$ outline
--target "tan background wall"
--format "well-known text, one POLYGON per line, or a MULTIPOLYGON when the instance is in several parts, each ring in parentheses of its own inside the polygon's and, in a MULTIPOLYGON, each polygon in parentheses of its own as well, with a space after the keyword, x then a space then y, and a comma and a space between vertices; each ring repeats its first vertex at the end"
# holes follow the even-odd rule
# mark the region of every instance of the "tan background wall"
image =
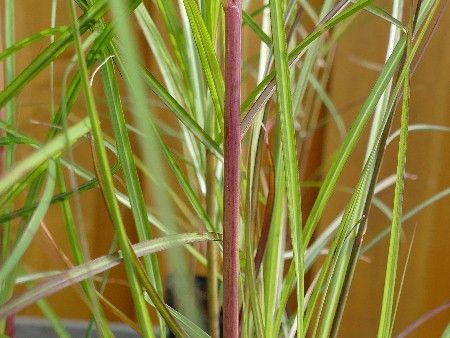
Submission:
MULTIPOLYGON (((449 238, 449 197, 428 208, 406 223, 401 249, 403 262, 412 237, 412 230, 416 227, 416 235, 398 313, 395 333, 427 311, 434 308, 450 299, 449 238)), ((343 114, 348 124, 351 120, 377 75, 377 70, 367 70, 353 60, 358 59, 379 63, 383 61, 388 25, 364 13, 352 26, 339 45, 330 86, 337 107, 343 114)), ((428 123, 450 125, 450 41, 448 34, 450 27, 450 13, 446 11, 438 29, 412 81, 412 100, 411 123, 428 123)), ((423 132, 410 134, 410 142, 408 146, 407 171, 417 175, 417 179, 406 183, 405 210, 410 209, 442 189, 450 186, 450 159, 448 155, 450 136, 442 133, 423 132)), ((358 267, 344 318, 344 323, 340 337, 372 337, 378 324, 388 240, 384 241, 367 253, 370 263, 361 262, 358 267)), ((48 121, 48 72, 37 78, 22 94, 18 101, 19 128, 42 139, 46 133, 47 127, 31 121, 48 121)), ((107 252, 111 236, 111 224, 107 218, 99 192, 82 193, 81 204, 86 233, 93 257, 107 252)), ((49 1, 36 3, 30 0, 20 0, 16 2, 17 24, 16 38, 22 38, 49 25, 49 1)), ((26 265, 37 271, 57 268, 65 266, 44 235, 40 232, 26 258, 26 265)), ((89 310, 79 300, 79 289, 70 289, 51 297, 50 302, 63 317, 86 318, 89 310)), ((107 297, 131 317, 132 309, 127 288, 119 284, 108 286, 107 297)), ((58 221, 60 215, 58 206, 53 206, 46 223, 55 240, 68 253, 69 249, 62 225, 58 221)), ((425 325, 422 331, 417 331, 414 337, 437 337, 450 318, 449 309, 425 325)), ((355 181, 360 169, 359 162, 365 151, 363 145, 355 152, 340 183, 351 186, 355 181)), ((335 149, 337 133, 334 127, 325 129, 324 160, 327 163, 335 149)), ((369 224, 368 239, 390 223, 374 208, 369 224)), ((391 145, 386 155, 380 178, 394 173, 396 162, 396 145, 391 145)), ((45 44, 37 44, 20 55, 17 64, 19 70, 29 63, 35 52, 41 51, 45 44)), ((69 50, 56 64, 56 86, 60 86, 66 61, 74 54, 69 50)), ((83 164, 91 163, 87 141, 78 147, 75 158, 83 164)), ((333 217, 349 196, 337 194, 327 212, 328 217, 333 217)), ((389 189, 381 195, 383 200, 391 203, 394 190, 389 189)), ((83 105, 79 102, 74 116, 84 116, 83 105)), ((124 275, 120 268, 113 271, 113 277, 120 280, 124 275)), ((27 315, 34 315, 39 313, 35 307, 22 312, 27 315)), ((68 23, 67 16, 59 15, 59 23, 68 23)), ((23 159, 24 153, 19 153, 18 157, 23 159)), ((68 12, 63 8, 60 13, 68 12)))

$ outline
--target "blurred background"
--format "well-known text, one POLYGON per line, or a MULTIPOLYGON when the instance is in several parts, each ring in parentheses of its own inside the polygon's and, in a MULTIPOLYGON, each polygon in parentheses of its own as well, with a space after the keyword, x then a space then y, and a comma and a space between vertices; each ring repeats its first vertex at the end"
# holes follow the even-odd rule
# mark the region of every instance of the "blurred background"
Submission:
MULTIPOLYGON (((394 330, 394 335, 428 312, 450 302, 450 197, 443 193, 443 197, 403 223, 399 275, 403 272, 408 251, 411 245, 411 253, 406 272, 394 330)), ((377 76, 380 66, 384 61, 389 25, 376 17, 363 11, 349 26, 338 44, 328 88, 337 109, 348 127, 377 76)), ((410 123, 450 126, 450 11, 444 9, 431 39, 411 79, 411 102, 410 123)), ((409 137, 407 161, 408 178, 406 182, 404 209, 405 214, 437 194, 450 189, 450 133, 438 132, 412 132, 409 137)), ((373 337, 378 325, 384 281, 388 241, 387 237, 365 253, 357 268, 344 316, 340 337, 373 337)), ((68 241, 60 223, 60 209, 57 205, 51 207, 45 223, 50 235, 40 231, 26 257, 25 264, 30 271, 46 271, 68 267, 60 254, 69 252, 68 241), (57 250, 53 242, 63 250, 57 250)), ((30 84, 17 100, 18 128, 42 140, 49 127, 40 121, 49 121, 49 72, 44 72, 30 84)), ((112 236, 112 228, 99 189, 80 194, 81 211, 77 220, 83 224, 92 257, 107 254, 112 236)), ((304 179, 320 179, 341 140, 339 132, 334 123, 325 123, 316 132, 309 156, 313 159, 303 173, 304 179)), ((16 5, 16 40, 21 39, 50 25, 50 1, 17 0, 16 5)), ((77 286, 65 290, 49 298, 50 303, 61 317, 73 319, 88 319, 89 313, 77 286)), ((129 291, 124 281, 124 271, 119 267, 112 271, 111 280, 106 289, 106 298, 133 319, 134 314, 129 291)), ((438 337, 450 320, 450 306, 421 326, 411 337, 438 337)), ((339 183, 343 187, 353 187, 359 175, 361 160, 364 156, 366 143, 363 141, 353 154, 339 183)), ((375 207, 371 209, 365 243, 390 224, 389 219, 375 207)), ((397 157, 397 144, 393 141, 389 146, 383 162, 380 180, 395 173, 397 157)), ((67 50, 55 64, 55 79, 57 99, 64 80, 64 71, 74 54, 73 50, 67 50)), ((49 41, 43 41, 34 44, 18 54, 17 71, 22 70, 49 41)), ((322 222, 331 221, 348 201, 349 195, 344 192, 334 195, 322 222)), ((89 144, 85 141, 78 145, 74 154, 76 162, 92 168, 89 144)), ((246 59, 251 60, 252 55, 258 52, 252 34, 245 28, 244 54, 246 59)), ((66 2, 60 1, 56 24, 69 24, 66 2)), ((377 196, 388 206, 392 206, 393 190, 392 186, 377 196)), ((72 115, 73 120, 85 115, 84 105, 80 99, 72 115)), ((305 213, 314 196, 315 190, 309 187, 305 192, 305 213)), ((142 38, 142 50, 146 61, 151 68, 152 57, 142 38)), ((130 236, 135 240, 130 212, 124 209, 123 213, 129 225, 130 236)), ((40 316, 38 308, 30 307, 19 315, 40 316)), ((390 1, 381 0, 378 5, 390 12, 390 1)), ((159 115, 169 124, 173 122, 162 108, 159 115)), ((250 76, 243 91, 255 85, 250 76)), ((28 156, 20 146, 17 159, 28 156)), ((192 270, 203 275, 202 269, 193 265, 192 270)), ((409 12, 414 4, 408 3, 404 11, 409 12)), ((108 131, 108 122, 104 113, 104 128, 108 131)), ((251 0, 251 7, 256 7, 259 1, 251 0)), ((396 130, 399 124, 396 118, 392 131, 396 130)), ((161 266, 165 268, 164 257, 160 256, 161 266)), ((116 177, 116 185, 120 188, 120 177, 116 177)), ((112 321, 116 319, 112 314, 108 314, 112 321)))

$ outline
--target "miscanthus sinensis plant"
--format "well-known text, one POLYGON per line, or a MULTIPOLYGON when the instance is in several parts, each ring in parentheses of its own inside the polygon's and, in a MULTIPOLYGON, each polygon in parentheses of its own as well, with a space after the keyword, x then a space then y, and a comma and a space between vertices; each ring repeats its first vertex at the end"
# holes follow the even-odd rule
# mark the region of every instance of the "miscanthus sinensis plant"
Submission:
POLYGON ((337 335, 358 259, 370 246, 363 240, 375 194, 390 185, 395 186, 390 227, 371 241, 371 245, 390 235, 378 337, 390 337, 393 330, 397 301, 399 236, 404 215, 402 207, 408 128, 410 74, 441 5, 440 0, 421 0, 416 3, 393 0, 388 11, 369 0, 325 0, 317 4, 294 0, 152 0, 152 4, 135 0, 53 0, 48 28, 22 39, 15 39, 15 18, 25 13, 15 12, 16 1, 5 0, 1 58, 4 71, 0 96, 1 120, 0 234, 1 238, 0 303, 1 333, 11 329, 13 314, 36 302, 61 338, 69 335, 45 298, 77 283, 93 317, 87 335, 91 335, 94 324, 103 338, 114 336, 105 315, 105 308, 144 337, 165 336, 169 331, 178 337, 325 337, 337 335), (336 46, 354 19, 365 11, 390 26, 383 67, 349 126, 345 125, 326 89, 336 46), (60 223, 69 240, 72 260, 65 271, 28 271, 21 261, 51 208, 62 208, 60 223), (46 138, 40 141, 16 127, 17 97, 41 73, 53 78, 54 64, 63 52, 73 55, 68 59, 63 84, 50 80, 46 138), (312 136, 320 123, 323 110, 342 133, 342 140, 317 186, 318 192, 311 209, 302 215, 302 191, 306 185, 302 171, 308 159, 312 136), (78 213, 79 198, 88 190, 100 191, 116 234, 109 254, 92 260, 78 213), (348 160, 365 130, 369 132, 365 158, 360 164, 360 174, 345 207, 332 223, 317 228, 348 160), (108 280, 108 269, 123 264, 134 307, 136 323, 101 295, 108 280), (378 175, 394 114, 400 114, 401 129, 393 140, 399 143, 397 172, 389 182, 379 180, 378 175), (185 261, 190 258, 207 267, 207 312, 200 308, 194 292, 193 275, 185 261), (156 254, 166 251, 174 283, 175 307, 166 305, 164 281, 156 254), (47 44, 22 70, 15 67, 15 56, 39 41, 47 44), (89 168, 75 162, 74 148, 81 143, 91 144, 92 164, 89 168), (259 51, 257 58, 246 58, 240 46, 244 35, 250 35, 259 51), (123 208, 130 208, 138 242, 131 243, 124 223, 123 208), (177 120, 170 124, 154 112, 163 109, 177 120), (63 10, 71 19, 60 27, 54 23, 63 10), (32 150, 29 156, 18 160, 15 154, 18 147, 32 150), (73 106, 80 101, 84 104, 84 114, 73 113, 73 106), (99 108, 109 121, 111 129, 100 124, 99 108), (14 289, 25 280, 28 289, 20 294, 14 289), (166 141, 175 135, 181 148, 166 141), (146 67, 142 58, 152 59, 152 67, 146 67), (305 280, 314 265, 315 276, 305 280), (120 174, 123 186, 113 179, 120 174), (199 249, 198 242, 206 243, 205 249, 199 249), (144 196, 153 196, 151 204, 144 196), (135 147, 130 138, 138 140, 135 147))

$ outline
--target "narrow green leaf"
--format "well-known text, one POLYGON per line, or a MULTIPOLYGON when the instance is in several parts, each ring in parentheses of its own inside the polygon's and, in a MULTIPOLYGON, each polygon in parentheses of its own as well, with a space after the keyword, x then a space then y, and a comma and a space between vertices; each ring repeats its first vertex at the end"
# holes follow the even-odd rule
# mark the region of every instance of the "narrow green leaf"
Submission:
POLYGON ((16 144, 29 144, 29 139, 25 137, 7 136, 3 136, 5 137, 0 137, 0 146, 6 146, 16 144))
POLYGON ((310 73, 309 81, 314 89, 317 93, 330 114, 335 123, 342 138, 345 137, 346 132, 347 132, 344 121, 343 121, 342 117, 339 112, 332 99, 320 82, 310 73))
POLYGON ((179 322, 184 329, 189 335, 189 337, 202 338, 211 338, 210 335, 209 335, 198 326, 181 313, 170 307, 169 306, 169 310, 172 314, 179 322))
POLYGON ((186 127, 190 131, 202 142, 221 160, 223 160, 223 153, 218 144, 213 140, 211 138, 185 110, 166 90, 148 70, 143 70, 144 78, 147 84, 162 101, 177 117, 186 127))
MULTIPOLYGON (((130 21, 122 1, 116 0, 110 0, 112 12, 116 25, 117 42, 124 59, 123 67, 127 71, 122 73, 124 77, 131 105, 131 111, 137 127, 143 136, 138 139, 142 148, 142 153, 145 165, 153 171, 155 177, 165 185, 167 180, 159 142, 153 126, 153 116, 151 108, 148 104, 148 95, 142 78, 141 63, 139 58, 138 47, 130 21)), ((201 323, 201 315, 192 291, 194 287, 193 278, 188 269, 188 264, 185 263, 185 252, 180 248, 173 248, 168 255, 175 279, 175 298, 181 309, 186 308, 188 317, 196 322, 201 323)), ((149 190, 156 196, 155 205, 163 223, 173 232, 177 231, 176 227, 177 223, 172 201, 167 191, 160 185, 151 185, 149 190)))
MULTIPOLYGON (((409 105, 410 90, 409 79, 410 72, 408 70, 404 84, 401 120, 400 135, 398 155, 397 175, 394 198, 393 219, 391 229, 391 234, 386 272, 381 314, 378 332, 378 338, 389 336, 391 332, 393 313, 394 294, 396 287, 396 280, 400 240, 402 209, 404 189, 404 177, 406 162, 406 156, 408 129, 409 105)), ((408 43, 407 53, 409 57, 410 47, 408 43)))
MULTIPOLYGON (((85 262, 86 257, 89 257, 89 253, 87 249, 83 247, 79 238, 76 224, 69 201, 65 200, 61 204, 64 223, 65 223, 65 227, 75 264, 81 264, 85 262)), ((95 285, 93 280, 87 280, 80 283, 84 292, 100 332, 105 332, 109 333, 108 325, 106 317, 101 306, 96 292, 95 285)), ((62 165, 60 159, 55 160, 56 168, 56 180, 58 189, 63 192, 66 192, 65 184, 62 169, 62 165)))
MULTIPOLYGON (((249 109, 241 123, 241 139, 245 133, 246 133, 256 116, 271 97, 275 91, 276 84, 274 72, 270 72, 256 87, 248 96, 242 104, 241 107, 241 113, 249 109)), ((289 54, 289 66, 295 65, 299 61, 305 50, 318 38, 324 33, 363 8, 371 1, 369 0, 361 0, 338 14, 329 20, 318 26, 295 47, 293 49, 289 54)))
MULTIPOLYGON (((71 28, 67 28, 52 44, 34 58, 32 62, 0 93, 0 107, 3 107, 8 101, 28 84, 30 80, 37 76, 40 72, 65 50, 72 41, 73 37, 71 28)), ((107 9, 106 0, 98 0, 89 9, 79 20, 80 32, 84 32, 90 28, 96 21, 105 14, 107 9)))
POLYGON ((269 36, 263 31, 249 14, 245 11, 243 11, 242 14, 243 22, 266 44, 269 48, 272 47, 272 42, 269 36))
POLYGON ((372 114, 374 108, 380 97, 393 75, 401 59, 402 51, 404 47, 404 40, 397 45, 385 66, 373 88, 354 120, 344 140, 336 154, 315 202, 309 215, 305 225, 305 241, 308 242, 311 237, 323 211, 328 202, 338 178, 350 154, 353 150, 369 118, 372 114))
POLYGON ((275 191, 273 212, 266 252, 263 272, 264 276, 264 295, 265 317, 265 337, 278 337, 278 328, 274 316, 277 306, 281 304, 277 301, 278 294, 281 287, 281 283, 283 272, 282 255, 284 239, 284 233, 286 226, 283 220, 284 215, 285 191, 285 185, 286 179, 283 166, 283 157, 282 150, 279 148, 275 162, 275 191))
POLYGON ((69 28, 66 26, 59 26, 57 27, 53 27, 45 29, 39 32, 29 36, 21 40, 16 42, 12 45, 0 52, 0 60, 2 60, 24 48, 41 39, 47 37, 56 35, 64 32, 69 28))
MULTIPOLYGON (((123 251, 124 257, 124 263, 138 320, 144 337, 154 337, 153 329, 150 317, 145 302, 132 262, 131 248, 129 242, 118 204, 114 194, 114 186, 103 138, 99 117, 93 92, 89 82, 86 58, 82 49, 79 28, 79 23, 77 20, 74 2, 70 0, 70 11, 74 34, 74 39, 78 62, 80 70, 81 81, 86 100, 86 104, 92 127, 93 145, 95 150, 94 155, 94 160, 104 198, 113 224, 117 234, 119 245, 123 251)), ((112 335, 108 330, 101 335, 111 336, 112 335)))
POLYGON ((89 120, 85 118, 67 130, 65 135, 61 133, 49 142, 42 146, 42 148, 32 154, 22 161, 16 164, 0 181, 0 194, 4 193, 15 184, 20 181, 23 177, 25 175, 49 159, 59 155, 66 147, 76 142, 80 138, 90 131, 91 128, 89 120), (66 139, 70 143, 66 144, 66 139))
POLYGON ((190 22, 193 35, 196 43, 197 49, 201 62, 213 103, 221 129, 223 131, 223 107, 225 86, 222 73, 216 57, 216 54, 209 34, 195 0, 183 0, 184 6, 190 22))
MULTIPOLYGON (((117 146, 117 150, 121 165, 129 198, 138 235, 141 241, 151 239, 152 235, 150 224, 148 223, 147 214, 144 197, 133 156, 131 145, 127 131, 124 113, 117 86, 113 66, 108 60, 102 69, 103 81, 107 101, 109 110, 109 114, 113 129, 117 146)), ((151 274, 153 281, 157 281, 158 290, 162 293, 162 286, 156 257, 152 256, 152 259, 145 259, 147 270, 151 274)), ((108 57, 107 53, 104 53, 104 59, 108 57)))
POLYGON ((284 166, 287 184, 288 208, 291 231, 297 287, 297 333, 300 338, 303 334, 304 281, 303 248, 302 222, 300 192, 299 173, 296 150, 296 143, 294 125, 294 118, 292 108, 292 101, 290 83, 290 76, 288 66, 288 60, 287 47, 284 28, 282 4, 281 0, 270 0, 270 6, 272 25, 273 42, 276 76, 278 105, 278 109, 280 116, 280 132, 282 141, 281 145, 283 150, 284 166))
POLYGON ((47 212, 55 185, 55 164, 53 160, 50 160, 48 166, 48 176, 46 185, 42 194, 41 200, 21 236, 14 247, 10 255, 2 266, 0 273, 0 282, 3 282, 6 277, 13 271, 26 251, 38 230, 42 220, 47 212))

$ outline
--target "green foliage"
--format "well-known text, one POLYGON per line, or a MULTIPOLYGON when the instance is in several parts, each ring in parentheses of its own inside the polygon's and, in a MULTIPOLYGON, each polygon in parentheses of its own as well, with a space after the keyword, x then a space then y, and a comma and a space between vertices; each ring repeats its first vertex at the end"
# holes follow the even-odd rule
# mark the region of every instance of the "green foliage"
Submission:
MULTIPOLYGON (((45 299, 73 284, 81 284, 82 295, 102 336, 113 336, 103 310, 108 307, 145 337, 156 337, 156 327, 164 337, 168 329, 182 337, 211 337, 207 329, 206 320, 194 295, 193 275, 186 261, 187 254, 209 269, 217 269, 226 258, 222 255, 224 102, 226 89, 223 76, 225 39, 223 2, 216 0, 156 0, 152 12, 142 1, 68 1, 66 6, 51 11, 51 25, 15 42, 14 19, 23 13, 15 13, 13 0, 5 0, 4 48, 0 53, 5 71, 0 98, 0 107, 6 111, 0 122, 0 147, 5 149, 0 172, 1 269, 0 274, 0 336, 4 330, 4 318, 36 303, 60 337, 68 336, 57 314, 45 299), (23 260, 50 208, 61 207, 60 227, 69 240, 70 253, 57 248, 63 254, 73 258, 72 267, 51 273, 27 271, 23 260), (94 215, 81 215, 78 199, 87 191, 96 192, 106 205, 119 251, 94 259, 90 258, 84 227, 77 222, 94 215), (42 142, 16 125, 16 100, 35 78, 51 72, 49 110, 47 135, 42 142), (125 268, 138 326, 102 298, 108 280, 108 271, 121 263, 125 268), (165 285, 156 253, 168 252, 168 268, 174 274, 176 309, 165 304, 165 285), (47 43, 22 70, 16 71, 15 57, 42 41, 47 43), (82 166, 73 155, 80 143, 91 143, 92 163, 82 166), (54 82, 54 62, 61 62, 61 53, 70 53, 63 84, 54 82), (132 245, 121 208, 130 209, 138 243, 132 245), (217 261, 195 246, 202 241, 214 246, 219 256, 217 261), (72 19, 57 27, 55 19, 61 10, 67 10, 72 19), (29 290, 19 295, 14 290, 25 279, 29 290), (28 157, 18 160, 16 149, 29 151, 28 157), (104 112, 112 128, 99 122, 104 112), (149 50, 150 67, 141 59, 149 50), (76 115, 75 104, 82 104, 83 112, 76 115), (95 281, 96 276, 103 273, 100 287, 95 281), (120 175, 122 187, 112 178, 120 175), (139 33, 146 43, 137 44, 139 33), (149 308, 157 314, 156 322, 149 308)), ((449 127, 428 124, 408 125, 411 64, 440 4, 440 0, 423 0, 407 25, 399 14, 404 0, 394 0, 392 15, 367 0, 324 2, 318 10, 306 1, 268 0, 254 3, 261 6, 252 11, 244 5, 242 31, 257 42, 259 57, 242 60, 243 98, 241 105, 241 271, 241 337, 337 336, 358 258, 390 233, 390 240, 378 337, 392 336, 400 289, 396 289, 399 261, 399 242, 402 223, 439 199, 450 195, 448 187, 411 210, 402 209, 406 163, 407 133, 419 131, 449 132, 449 127), (327 88, 335 50, 346 30, 363 10, 391 26, 385 64, 350 125, 346 125, 327 88), (305 182, 299 149, 304 150, 319 125, 322 106, 342 136, 335 155, 323 170, 323 182, 305 182), (364 143, 361 138, 371 118, 373 122, 356 186, 342 188, 337 184, 353 151, 364 143), (398 141, 399 146, 396 178, 381 181, 377 180, 386 144, 398 141), (371 204, 386 213, 391 226, 363 243, 371 204), (351 195, 335 220, 317 230, 333 195, 342 190, 351 195), (301 193, 312 185, 320 189, 311 209, 302 215, 301 193), (393 210, 375 196, 395 183, 393 210), (389 135, 396 107, 402 95, 401 128, 389 135), (298 305, 292 312, 286 304, 293 294, 298 305), (315 267, 316 274, 312 283, 306 283, 304 278, 315 267), (304 27, 301 17, 313 20, 313 27, 304 27), (263 250, 260 265, 255 265, 256 252, 263 250), (257 73, 257 84, 245 81, 257 73), (269 133, 273 116, 276 124, 275 132, 269 133), (299 26, 308 34, 299 34, 299 26), (284 241, 289 231, 291 240, 284 241)), ((208 293, 221 303, 221 287, 208 293)), ((221 286, 221 269, 210 274, 221 286)))

